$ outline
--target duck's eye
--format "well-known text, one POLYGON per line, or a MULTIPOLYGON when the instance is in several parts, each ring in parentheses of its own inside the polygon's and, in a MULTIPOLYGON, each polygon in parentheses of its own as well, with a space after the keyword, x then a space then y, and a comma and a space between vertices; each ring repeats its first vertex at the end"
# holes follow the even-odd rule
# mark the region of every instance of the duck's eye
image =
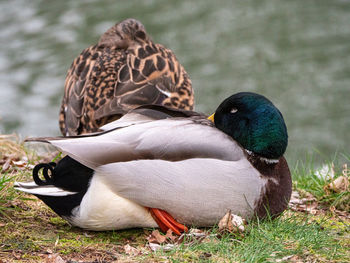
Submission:
POLYGON ((233 108, 229 111, 232 113, 234 113, 238 111, 237 108, 233 108))

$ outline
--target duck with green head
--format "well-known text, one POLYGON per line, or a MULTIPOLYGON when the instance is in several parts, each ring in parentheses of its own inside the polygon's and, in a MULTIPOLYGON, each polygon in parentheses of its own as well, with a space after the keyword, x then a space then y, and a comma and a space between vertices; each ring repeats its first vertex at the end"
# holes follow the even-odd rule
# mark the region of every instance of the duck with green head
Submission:
POLYGON ((266 98, 264 96, 253 93, 246 92, 242 92, 228 98, 220 104, 215 113, 210 117, 214 122, 216 127, 233 138, 243 146, 248 152, 252 152, 268 160, 277 159, 284 154, 288 143, 287 129, 282 115, 278 109, 266 98))
POLYGON ((244 92, 233 95, 222 102, 214 114, 208 120, 206 116, 195 112, 176 110, 157 105, 142 106, 130 112, 120 119, 102 127, 103 132, 76 138, 37 138, 31 140, 46 142, 67 154, 55 167, 49 164, 41 164, 33 173, 35 183, 16 183, 15 187, 19 190, 36 195, 61 216, 74 225, 91 230, 106 230, 136 227, 154 227, 159 226, 164 230, 170 228, 177 233, 187 229, 182 224, 200 227, 215 225, 228 210, 245 218, 272 216, 277 216, 286 209, 291 193, 291 178, 289 168, 283 155, 286 149, 288 139, 286 126, 279 110, 266 97, 253 93, 244 92), (38 171, 40 167, 44 167, 45 180, 38 178, 38 171))

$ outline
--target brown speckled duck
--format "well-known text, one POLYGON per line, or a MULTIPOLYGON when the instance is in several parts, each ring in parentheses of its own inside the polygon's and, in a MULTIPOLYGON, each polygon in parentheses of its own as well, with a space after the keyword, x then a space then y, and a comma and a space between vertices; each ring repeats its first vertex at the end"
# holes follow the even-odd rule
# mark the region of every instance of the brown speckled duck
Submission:
POLYGON ((59 124, 62 134, 66 136, 94 132, 100 127, 109 122, 119 118, 128 111, 144 104, 158 104, 186 110, 192 110, 194 102, 192 86, 188 75, 172 51, 159 44, 155 44, 147 34, 142 23, 134 19, 126 19, 107 30, 101 37, 98 44, 85 49, 73 62, 67 74, 65 85, 65 90, 60 112, 59 124))

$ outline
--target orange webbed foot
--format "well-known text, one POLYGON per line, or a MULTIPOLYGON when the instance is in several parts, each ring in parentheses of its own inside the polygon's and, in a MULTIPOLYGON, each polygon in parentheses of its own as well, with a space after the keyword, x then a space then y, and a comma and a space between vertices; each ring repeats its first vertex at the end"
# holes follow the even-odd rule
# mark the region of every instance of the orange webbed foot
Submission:
POLYGON ((151 214, 154 219, 162 231, 165 232, 169 229, 170 229, 176 234, 181 236, 181 232, 188 232, 188 228, 185 225, 181 224, 174 219, 170 214, 163 210, 155 208, 149 208, 151 214))

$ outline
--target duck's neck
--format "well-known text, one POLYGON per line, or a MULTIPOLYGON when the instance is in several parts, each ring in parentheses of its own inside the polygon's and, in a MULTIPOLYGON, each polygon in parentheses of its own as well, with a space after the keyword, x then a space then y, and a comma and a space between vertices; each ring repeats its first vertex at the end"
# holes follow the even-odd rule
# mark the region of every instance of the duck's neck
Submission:
POLYGON ((279 159, 270 159, 254 154, 253 152, 246 149, 245 148, 246 153, 254 159, 256 158, 263 162, 267 163, 268 164, 278 163, 279 161, 279 159))
POLYGON ((266 185, 261 197, 255 205, 255 213, 259 218, 263 218, 267 216, 275 217, 282 213, 287 207, 289 202, 292 190, 292 183, 290 171, 287 162, 283 156, 278 159, 279 160, 274 160, 263 158, 253 153, 247 154, 247 158, 252 165, 258 170, 261 175, 261 177, 266 179, 267 181, 266 185))

